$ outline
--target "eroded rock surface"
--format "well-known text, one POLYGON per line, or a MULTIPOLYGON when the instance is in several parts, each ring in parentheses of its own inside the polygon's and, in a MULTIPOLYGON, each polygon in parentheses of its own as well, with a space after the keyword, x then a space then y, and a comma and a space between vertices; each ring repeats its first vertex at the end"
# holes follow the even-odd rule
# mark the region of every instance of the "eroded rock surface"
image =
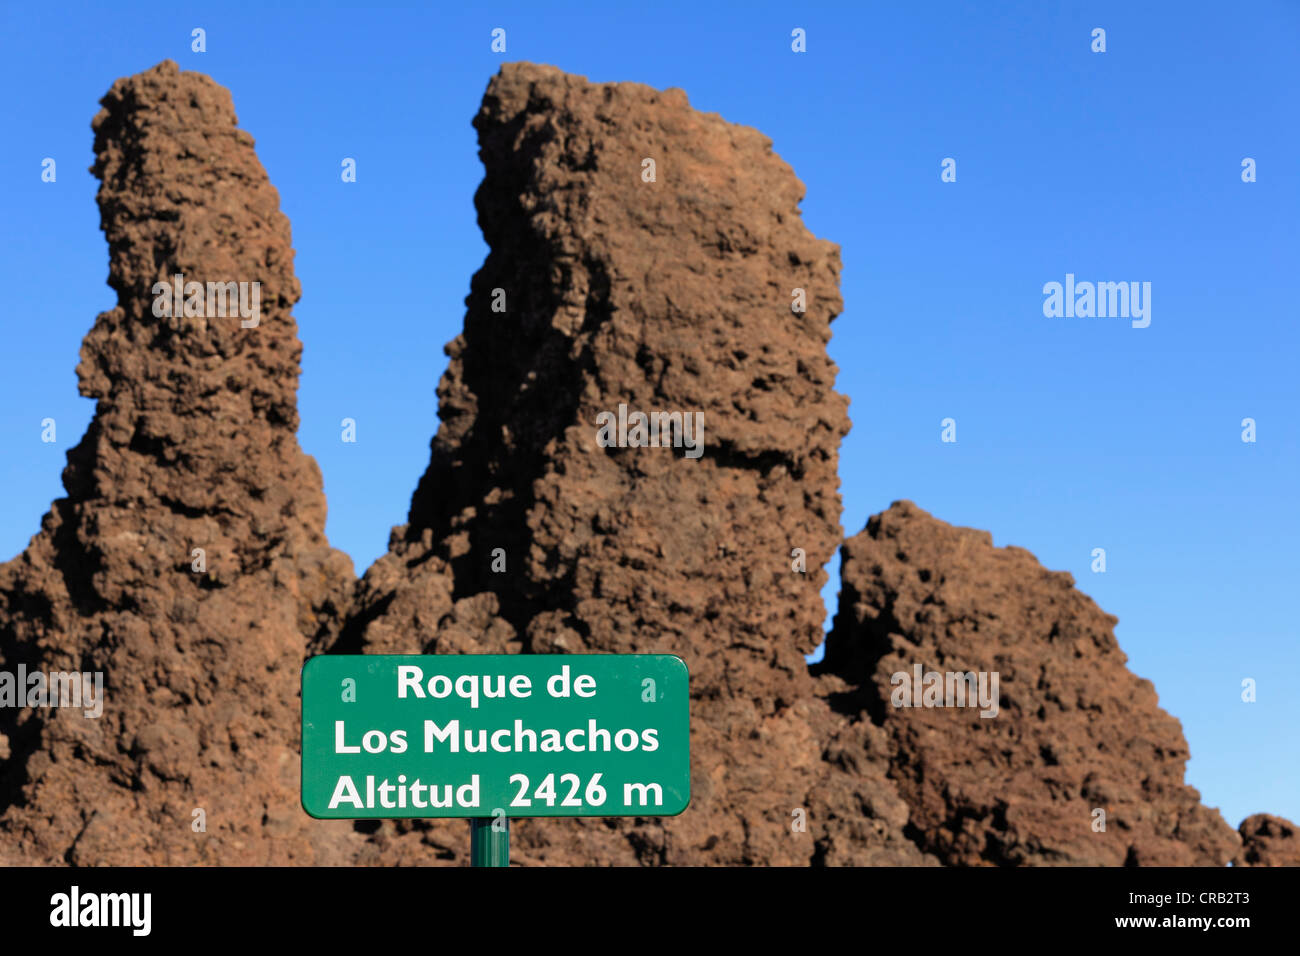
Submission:
MULTIPOLYGON (((665 652, 685 658, 692 678, 693 796, 689 813, 672 820, 522 823, 511 851, 520 862, 794 864, 829 855, 847 861, 916 861, 921 855, 900 835, 905 809, 850 729, 814 692, 804 658, 821 640, 823 566, 840 542, 837 450, 849 422, 826 349, 832 319, 841 309, 838 247, 813 237, 800 221, 801 184, 761 133, 691 109, 684 94, 630 83, 596 84, 549 67, 513 63, 492 80, 475 122, 486 172, 475 201, 490 255, 472 282, 463 332, 449 346, 430 465, 412 500, 409 524, 394 530, 389 553, 366 572, 356 612, 338 649, 377 652, 665 652), (698 457, 684 447, 600 447, 597 422, 602 411, 618 416, 621 404, 631 413, 667 412, 704 420, 698 457), (796 807, 808 813, 808 832, 791 832, 796 807), (861 846, 850 854, 845 833, 858 832, 861 846)), ((401 826, 384 825, 371 839, 376 861, 464 854, 464 825, 401 826)))
POLYGON ((824 566, 841 542, 837 456, 849 423, 826 346, 840 302, 838 248, 809 234, 798 213, 803 187, 761 133, 691 109, 684 94, 630 83, 596 84, 549 67, 512 63, 492 80, 475 122, 486 174, 475 200, 490 255, 471 283, 463 333, 450 343, 430 464, 386 553, 355 589, 350 562, 326 544, 320 472, 295 441, 300 346, 291 310, 299 296, 287 219, 223 88, 170 62, 114 84, 94 122, 99 198, 117 307, 97 317, 78 366, 82 394, 97 399, 95 420, 68 458, 65 487, 26 552, 0 568, 0 670, 103 671, 107 684, 102 718, 67 709, 0 709, 0 863, 465 863, 469 839, 464 821, 314 822, 298 806, 299 670, 309 653, 679 653, 692 671, 692 807, 678 819, 521 821, 512 832, 512 859, 522 864, 1101 864, 1294 865, 1296 828, 1278 817, 1252 816, 1237 835, 1182 782, 1187 745, 1149 683, 1132 675, 1112 633, 1116 620, 1021 548, 994 548, 989 533, 950 526, 903 501, 844 544, 840 608, 824 662, 810 674, 803 657, 822 639, 824 566), (246 329, 238 315, 155 316, 153 285, 180 273, 190 282, 260 282, 260 321, 246 329), (894 674, 922 671, 999 673, 996 718, 969 707, 893 708, 894 674), (599 420, 660 411, 694 425, 682 447, 602 447, 599 420))
POLYGON ((848 713, 865 709, 888 737, 890 776, 908 806, 918 845, 948 865, 1223 865, 1236 854, 1240 841, 1218 812, 1201 806, 1198 792, 1183 783, 1188 749, 1178 721, 1160 709, 1152 684, 1131 674, 1112 631, 1117 621, 1076 588, 1070 574, 1045 570, 1028 551, 1016 547, 994 548, 990 533, 943 523, 909 502, 897 502, 844 545, 840 604, 822 670, 844 682, 845 691, 832 700, 848 713), (998 713, 986 719, 978 706, 961 706, 954 681, 951 706, 894 707, 905 685, 894 674, 914 675, 917 663, 926 671, 999 674, 998 713))
POLYGON ((1246 818, 1239 828, 1242 846, 1234 861, 1234 866, 1300 866, 1300 828, 1287 819, 1267 814, 1257 814, 1246 818))
POLYGON ((246 864, 344 862, 358 837, 347 823, 317 824, 305 817, 298 801, 298 680, 309 643, 330 640, 353 582, 350 560, 328 546, 323 533, 326 509, 319 469, 298 447, 296 397, 301 349, 291 308, 299 297, 288 223, 246 132, 238 129, 229 93, 210 79, 169 62, 114 83, 93 123, 98 198, 117 306, 99 315, 83 344, 78 372, 81 394, 97 400, 95 417, 63 471, 67 497, 56 500, 26 551, 0 568, 0 669, 103 672, 103 715, 95 720, 72 708, 0 709, 0 855, 10 862, 96 864, 246 864), (152 287, 177 275, 205 284, 201 316, 156 317, 152 287), (260 282, 260 311, 248 319, 208 311, 206 282, 260 282))

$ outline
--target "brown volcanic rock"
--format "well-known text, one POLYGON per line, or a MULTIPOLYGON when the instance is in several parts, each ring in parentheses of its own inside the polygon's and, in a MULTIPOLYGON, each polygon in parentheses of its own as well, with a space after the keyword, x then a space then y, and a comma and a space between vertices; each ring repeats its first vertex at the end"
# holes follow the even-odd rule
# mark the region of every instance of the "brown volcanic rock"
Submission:
POLYGON ((1183 783, 1187 747, 1178 722, 1159 708, 1153 685, 1132 675, 1112 632, 1116 621, 1076 589, 1070 574, 1046 571, 1024 548, 994 548, 989 533, 945 524, 908 502, 897 502, 844 544, 841 601, 822 670, 842 681, 846 690, 831 698, 843 712, 868 711, 888 736, 892 777, 910 808, 918 843, 946 864, 1224 865, 1237 851, 1239 841, 1217 812, 1200 806, 1198 792, 1183 783), (999 672, 1000 713, 981 719, 978 707, 895 708, 891 675, 912 672, 915 663, 937 672, 999 672), (1092 831, 1095 808, 1105 810, 1105 832, 1092 831))
POLYGON ((1257 867, 1300 866, 1300 827, 1285 818, 1264 814, 1256 814, 1245 819, 1238 830, 1243 844, 1233 862, 1234 866, 1257 867))
POLYGON ((838 543, 837 447, 849 424, 825 348, 838 309, 838 251, 801 226, 801 186, 761 134, 691 110, 683 94, 631 84, 592 84, 549 67, 510 64, 492 82, 476 122, 487 176, 475 200, 491 253, 472 283, 464 332, 447 347, 452 361, 439 387, 441 425, 409 515, 352 600, 351 564, 325 542, 320 472, 295 442, 299 344, 290 310, 299 297, 287 220, 223 89, 168 62, 113 86, 94 124, 101 207, 118 307, 97 317, 79 365, 82 393, 98 400, 96 416, 63 473, 66 490, 23 555, 0 567, 0 670, 104 671, 107 702, 99 720, 69 709, 0 710, 0 863, 463 863, 469 837, 462 822, 386 822, 364 837, 348 824, 311 822, 298 806, 298 673, 306 652, 677 652, 692 669, 693 803, 679 819, 523 821, 511 839, 517 863, 1004 864, 1201 864, 1296 865, 1295 825, 1263 814, 1246 820, 1239 839, 1182 779, 1187 744, 1148 683, 1130 674, 1113 635, 1114 619, 1021 548, 994 549, 988 533, 951 527, 903 501, 844 545, 842 602, 824 662, 811 677, 802 657, 820 640, 822 567, 838 543), (262 317, 257 329, 241 329, 238 318, 154 318, 152 284, 180 273, 196 281, 260 281, 262 317), (891 674, 925 670, 999 672, 1000 716, 981 720, 975 709, 891 707, 891 674), (597 414, 631 410, 704 413, 703 452, 597 445, 597 414), (808 312, 790 311, 792 289, 806 289, 808 312), (207 571, 191 571, 192 548, 206 549, 207 571), (655 159, 657 182, 642 181, 642 159, 655 159), (807 832, 791 832, 796 809, 807 812, 807 832), (793 549, 804 551, 807 574, 792 570, 793 549), (1106 831, 1092 831, 1095 808, 1106 810, 1106 831), (189 827, 201 806, 208 832, 189 827))
MULTIPOLYGON (((838 249, 809 235, 797 210, 804 188, 760 133, 690 109, 684 94, 630 83, 593 84, 550 67, 512 63, 492 80, 475 123, 486 173, 475 200, 490 254, 472 283, 463 333, 446 348, 452 361, 438 389, 441 424, 405 526, 394 529, 389 552, 367 572, 339 650, 378 652, 664 652, 682 655, 692 676, 693 805, 675 820, 525 822, 511 839, 518 862, 695 863, 920 862, 921 856, 900 833, 907 812, 852 725, 817 697, 803 657, 821 640, 823 566, 840 542, 837 447, 848 428, 845 398, 832 390, 836 370, 826 353, 830 321, 840 310, 838 249), (703 452, 692 460, 679 448, 599 447, 597 414, 630 411, 703 412, 703 452), (808 833, 791 833, 794 808, 809 810, 808 833), (795 288, 807 290, 807 313, 791 311, 795 288), (795 548, 805 551, 807 574, 791 570, 795 548), (655 160, 656 182, 643 181, 643 159, 655 160), (504 552, 505 572, 493 572, 494 549, 504 552), (497 289, 505 295, 505 311, 492 310, 497 289)), ((462 859, 468 839, 462 825, 384 824, 362 860, 462 859)))
POLYGON ((357 837, 347 824, 316 824, 303 814, 297 797, 298 680, 308 642, 329 640, 352 581, 351 562, 324 541, 325 504, 318 467, 296 444, 296 394, 301 348, 290 309, 300 296, 287 221, 246 132, 238 129, 229 93, 209 79, 168 62, 114 84, 94 122, 98 200, 111 257, 109 281, 119 304, 101 315, 84 341, 79 372, 81 394, 98 399, 95 417, 63 472, 67 497, 55 502, 26 552, 0 568, 0 669, 103 671, 106 702, 99 720, 66 708, 0 711, 6 760, 0 764, 0 854, 12 862, 98 864, 341 862, 357 837), (189 281, 261 282, 261 316, 257 328, 241 328, 241 318, 156 318, 152 285, 180 273, 189 281), (206 549, 206 573, 191 571, 194 548, 206 549), (192 831, 194 808, 206 811, 206 834, 192 831))

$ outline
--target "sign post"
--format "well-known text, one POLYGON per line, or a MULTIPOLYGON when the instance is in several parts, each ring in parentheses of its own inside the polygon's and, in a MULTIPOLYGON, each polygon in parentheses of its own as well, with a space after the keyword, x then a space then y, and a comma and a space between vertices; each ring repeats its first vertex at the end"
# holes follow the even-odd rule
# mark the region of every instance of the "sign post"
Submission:
POLYGON ((642 655, 322 655, 308 660, 302 672, 302 805, 308 814, 319 819, 469 818, 471 831, 471 863, 476 866, 508 866, 510 818, 533 816, 673 816, 685 811, 690 799, 689 680, 685 663, 675 655, 642 655))
POLYGON ((471 835, 471 845, 470 860, 472 866, 493 867, 505 867, 509 865, 509 840, 508 817, 499 831, 494 831, 493 822, 490 818, 470 817, 471 835))

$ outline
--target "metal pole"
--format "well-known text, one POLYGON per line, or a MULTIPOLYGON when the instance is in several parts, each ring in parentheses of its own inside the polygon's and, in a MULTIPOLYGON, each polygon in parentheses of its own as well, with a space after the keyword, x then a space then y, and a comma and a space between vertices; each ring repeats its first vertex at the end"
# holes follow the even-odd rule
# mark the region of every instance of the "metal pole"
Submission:
POLYGON ((471 865, 478 867, 509 867, 509 818, 502 817, 503 829, 497 830, 493 828, 494 818, 470 818, 471 836, 471 865))

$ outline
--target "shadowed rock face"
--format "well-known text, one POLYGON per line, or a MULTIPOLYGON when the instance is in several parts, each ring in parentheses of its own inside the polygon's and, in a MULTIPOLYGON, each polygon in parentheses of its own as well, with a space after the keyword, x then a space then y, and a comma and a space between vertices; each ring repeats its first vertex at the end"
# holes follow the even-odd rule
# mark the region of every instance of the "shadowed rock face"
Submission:
POLYGON ((1198 792, 1182 783, 1188 750, 1178 722, 1159 708, 1153 685, 1131 674, 1112 632, 1116 621, 1075 588, 1070 574, 1044 570, 1027 550, 993 547, 990 533, 947 525, 906 501, 869 520, 866 530, 846 542, 842 559, 843 590, 823 669, 844 681, 846 691, 832 699, 841 710, 869 712, 888 737, 891 776, 908 806, 919 845, 946 864, 1223 865, 1237 852, 1239 841, 1217 812, 1200 806, 1198 792), (1000 710, 995 718, 981 718, 978 707, 895 707, 893 674, 912 673, 916 663, 936 672, 999 672, 1000 710), (1105 832, 1094 831, 1095 810, 1105 811, 1105 832))
POLYGON ((325 504, 318 467, 296 444, 296 394, 301 348, 290 309, 299 297, 288 221, 223 88, 168 61, 113 85, 93 123, 98 197, 117 306, 99 315, 83 345, 78 373, 81 394, 97 400, 95 417, 63 471, 67 497, 56 501, 25 552, 0 568, 0 668, 104 672, 103 717, 90 720, 74 709, 0 709, 0 854, 11 862, 88 864, 295 863, 342 861, 354 836, 346 824, 314 824, 298 803, 298 680, 308 642, 330 638, 352 582, 351 562, 324 541, 325 504), (152 286, 180 272, 187 282, 260 282, 260 321, 243 329, 241 316, 155 317, 152 286), (206 833, 194 832, 196 807, 206 812, 206 833), (194 572, 195 549, 204 549, 205 572, 194 572))
MULTIPOLYGON (((836 370, 826 354, 830 320, 840 311, 838 249, 808 234, 797 209, 804 188, 760 133, 690 109, 684 94, 630 83, 594 84, 549 67, 514 63, 492 80, 475 123, 486 173, 475 202, 490 255, 472 282, 463 332, 447 348, 451 363, 438 388, 441 422, 406 525, 394 530, 389 553, 368 570, 340 649, 376 652, 662 652, 682 655, 692 672, 692 810, 677 820, 525 823, 517 828, 511 853, 521 861, 620 863, 808 863, 825 841, 826 814, 812 813, 806 833, 791 833, 792 810, 818 807, 833 767, 822 754, 842 723, 816 696, 803 657, 821 641, 823 566, 840 542, 837 447, 848 428, 845 398, 832 390, 836 370), (617 413, 703 415, 702 451, 695 459, 684 448, 599 446, 599 413, 617 413), (806 312, 792 311, 794 289, 804 289, 806 312), (792 570, 794 548, 803 550, 806 573, 792 570)), ((430 850, 386 825, 372 840, 381 859, 423 858, 430 850)), ((420 827, 422 840, 454 856, 465 848, 464 825, 420 827)), ((894 859, 920 859, 890 822, 894 859)), ((903 805, 880 794, 879 813, 896 822, 903 805)))
POLYGON ((1264 814, 1256 814, 1245 819, 1238 830, 1243 844, 1233 862, 1234 866, 1268 867, 1281 866, 1300 866, 1300 828, 1290 821, 1280 817, 1264 814))

